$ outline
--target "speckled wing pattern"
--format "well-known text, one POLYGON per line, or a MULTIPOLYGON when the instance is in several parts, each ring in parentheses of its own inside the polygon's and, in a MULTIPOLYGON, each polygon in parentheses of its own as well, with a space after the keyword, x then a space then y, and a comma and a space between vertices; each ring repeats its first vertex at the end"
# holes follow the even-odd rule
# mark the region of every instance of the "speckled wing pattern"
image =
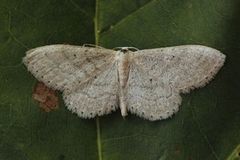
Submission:
POLYGON ((64 101, 69 109, 83 118, 91 118, 96 116, 110 113, 112 111, 116 110, 118 101, 117 97, 118 93, 118 81, 116 63, 114 60, 115 56, 115 51, 101 48, 84 47, 68 45, 49 45, 29 50, 23 60, 29 71, 40 81, 44 82, 47 86, 63 92, 64 101))
POLYGON ((135 52, 126 49, 118 51, 102 48, 95 48, 82 46, 62 45, 49 45, 29 50, 23 60, 29 71, 40 81, 41 81, 51 88, 62 91, 65 104, 72 112, 77 113, 79 117, 86 118, 91 118, 109 113, 117 109, 119 106, 143 118, 151 121, 165 119, 171 116, 178 111, 181 103, 181 98, 180 93, 187 93, 192 89, 204 86, 212 79, 224 63, 225 57, 221 52, 212 48, 198 45, 188 45, 162 48, 139 50, 135 52), (120 82, 125 83, 120 86, 120 82), (124 101, 119 102, 120 98, 124 101))
POLYGON ((130 54, 130 67, 129 76, 127 84, 127 105, 130 112, 138 115, 139 116, 152 121, 157 120, 165 119, 171 116, 179 110, 179 106, 181 103, 181 98, 180 93, 186 93, 195 88, 201 87, 208 83, 223 65, 226 56, 220 52, 212 48, 196 45, 184 45, 182 46, 170 47, 153 49, 149 49, 137 51, 130 54))

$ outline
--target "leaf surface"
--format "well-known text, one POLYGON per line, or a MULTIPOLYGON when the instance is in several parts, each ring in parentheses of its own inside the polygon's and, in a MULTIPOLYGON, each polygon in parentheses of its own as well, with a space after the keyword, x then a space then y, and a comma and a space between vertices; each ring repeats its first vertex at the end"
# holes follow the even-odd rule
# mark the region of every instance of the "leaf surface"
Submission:
POLYGON ((240 98, 239 89, 240 74, 239 70, 240 58, 240 31, 239 8, 240 4, 238 0, 204 0, 200 1, 190 0, 125 0, 117 1, 111 0, 83 1, 65 0, 34 1, 0 0, 0 159, 13 160, 17 159, 26 160, 56 160, 79 159, 120 160, 124 159, 153 160, 184 160, 188 159, 197 160, 212 160, 239 159, 238 149, 240 142, 240 98), (209 46, 220 50, 227 56, 226 63, 214 79, 206 87, 192 91, 191 94, 183 95, 183 102, 179 112, 171 118, 163 121, 151 122, 142 119, 130 114, 125 120, 121 117, 119 111, 106 116, 90 120, 82 120, 67 110, 62 101, 58 110, 47 113, 43 112, 39 109, 38 105, 32 98, 32 93, 36 80, 26 69, 21 62, 26 50, 39 46, 57 43, 76 44, 80 45, 88 43, 96 44, 108 48, 127 46, 133 46, 140 49, 153 48, 186 44, 199 44, 209 46))

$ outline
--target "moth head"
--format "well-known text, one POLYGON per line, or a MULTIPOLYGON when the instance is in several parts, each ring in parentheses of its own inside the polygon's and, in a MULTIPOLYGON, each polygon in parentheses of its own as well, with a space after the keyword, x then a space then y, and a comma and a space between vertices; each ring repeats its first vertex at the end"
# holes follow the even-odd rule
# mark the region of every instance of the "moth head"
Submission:
POLYGON ((114 49, 114 50, 119 51, 123 53, 127 53, 128 51, 132 51, 132 52, 140 50, 134 47, 117 47, 115 48, 114 49))

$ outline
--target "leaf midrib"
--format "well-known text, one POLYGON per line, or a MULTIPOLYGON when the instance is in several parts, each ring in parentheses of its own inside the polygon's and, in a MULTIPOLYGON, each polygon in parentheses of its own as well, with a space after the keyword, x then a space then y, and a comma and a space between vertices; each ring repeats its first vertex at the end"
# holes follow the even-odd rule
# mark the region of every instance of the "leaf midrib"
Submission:
MULTIPOLYGON (((99 0, 96 0, 95 5, 95 14, 94 21, 95 41, 95 45, 97 45, 98 47, 99 43, 99 0)), ((97 143, 98 159, 101 160, 102 160, 102 150, 101 137, 100 122, 99 117, 96 117, 96 129, 97 143)))

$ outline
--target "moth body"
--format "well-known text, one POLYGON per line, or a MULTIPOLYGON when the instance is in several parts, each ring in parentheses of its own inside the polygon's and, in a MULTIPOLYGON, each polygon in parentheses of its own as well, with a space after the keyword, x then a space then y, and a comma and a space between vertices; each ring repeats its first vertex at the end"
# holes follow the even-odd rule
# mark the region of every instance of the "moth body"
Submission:
POLYGON ((118 60, 118 73, 119 89, 120 89, 119 96, 119 102, 121 113, 121 114, 123 117, 127 116, 127 112, 126 95, 126 85, 128 78, 129 71, 128 54, 130 52, 127 47, 126 49, 125 47, 123 48, 117 52, 116 57, 117 62, 118 60))

